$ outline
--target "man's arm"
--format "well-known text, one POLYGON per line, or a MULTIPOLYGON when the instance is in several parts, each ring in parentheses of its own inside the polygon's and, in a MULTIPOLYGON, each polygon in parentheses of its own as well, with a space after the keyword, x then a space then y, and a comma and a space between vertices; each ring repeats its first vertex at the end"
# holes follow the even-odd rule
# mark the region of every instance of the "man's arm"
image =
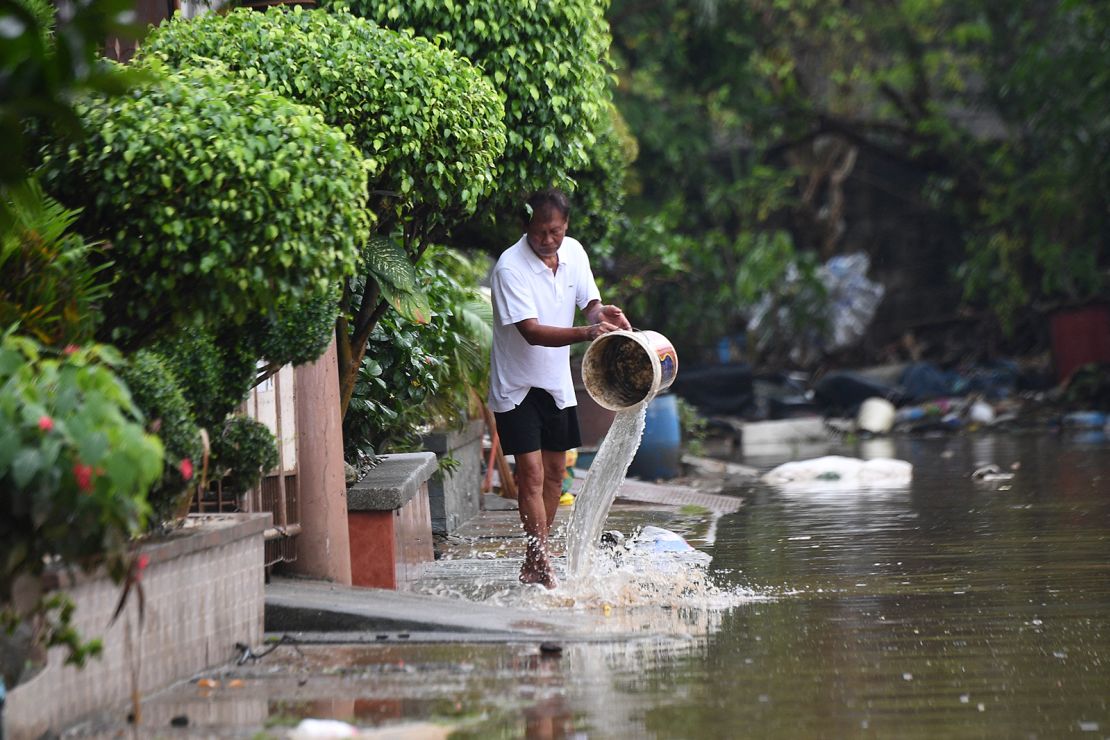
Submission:
POLYGON ((515 324, 518 330, 528 343, 532 345, 555 347, 567 346, 578 342, 591 341, 601 335, 619 329, 616 325, 603 321, 585 326, 567 327, 559 327, 540 324, 536 318, 522 320, 515 324))
POLYGON ((529 344, 542 346, 555 347, 565 346, 584 341, 591 341, 604 334, 621 329, 630 330, 631 326, 621 309, 612 305, 604 305, 595 298, 582 310, 589 324, 585 326, 569 327, 559 327, 540 324, 537 319, 525 319, 515 324, 522 335, 529 344))

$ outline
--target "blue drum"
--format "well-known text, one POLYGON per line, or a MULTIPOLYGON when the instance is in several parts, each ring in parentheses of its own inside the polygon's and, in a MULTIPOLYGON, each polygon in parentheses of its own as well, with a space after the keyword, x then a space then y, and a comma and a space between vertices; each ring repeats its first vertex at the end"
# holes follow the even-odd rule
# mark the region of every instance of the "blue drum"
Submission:
POLYGON ((659 480, 677 477, 681 472, 681 433, 676 396, 667 393, 655 397, 647 407, 644 433, 638 450, 632 461, 628 474, 645 480, 659 480))

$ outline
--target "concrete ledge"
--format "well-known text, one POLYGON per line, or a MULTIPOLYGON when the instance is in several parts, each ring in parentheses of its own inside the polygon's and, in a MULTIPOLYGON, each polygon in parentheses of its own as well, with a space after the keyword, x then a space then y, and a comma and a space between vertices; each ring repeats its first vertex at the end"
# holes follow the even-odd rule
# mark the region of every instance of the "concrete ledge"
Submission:
POLYGON ((450 470, 441 465, 439 474, 432 477, 428 483, 433 533, 449 535, 480 512, 480 493, 482 478, 482 439, 485 427, 482 421, 474 420, 457 429, 432 433, 422 437, 423 448, 435 453, 438 461, 448 458, 454 461, 454 468, 450 470))
POLYGON ((427 631, 462 633, 489 633, 518 636, 595 635, 600 631, 601 619, 593 615, 574 613, 550 613, 511 607, 490 605, 400 591, 351 587, 311 580, 274 578, 266 587, 265 625, 267 632, 427 631))
POLYGON ((381 463, 362 480, 350 487, 347 492, 347 507, 349 512, 388 511, 398 510, 415 497, 425 482, 434 474, 438 467, 435 454, 430 452, 392 454, 383 456, 381 463))

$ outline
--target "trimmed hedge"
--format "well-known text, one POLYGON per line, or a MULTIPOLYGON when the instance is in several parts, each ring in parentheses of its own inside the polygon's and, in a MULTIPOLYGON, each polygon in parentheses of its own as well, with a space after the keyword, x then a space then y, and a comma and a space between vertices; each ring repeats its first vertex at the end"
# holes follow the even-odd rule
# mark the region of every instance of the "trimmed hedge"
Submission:
POLYGON ((264 474, 275 467, 280 462, 274 436, 264 424, 244 416, 237 415, 226 418, 220 434, 213 438, 211 461, 214 482, 219 481, 225 494, 236 496, 244 493, 258 484, 264 474))
POLYGON ((221 427, 225 418, 246 398, 255 375, 257 360, 254 347, 244 340, 245 328, 229 327, 218 334, 207 329, 191 327, 160 340, 152 349, 166 359, 186 397, 192 404, 192 409, 197 423, 212 434, 221 427))
POLYGON ((280 299, 319 294, 354 269, 359 248, 370 231, 365 213, 366 175, 359 155, 341 132, 325 124, 316 111, 293 103, 209 62, 209 69, 184 71, 115 99, 89 98, 76 106, 88 134, 79 142, 52 142, 45 152, 44 183, 64 204, 85 209, 79 224, 83 234, 110 239, 117 283, 104 307, 106 319, 102 332, 128 347, 142 346, 157 329, 200 315, 210 320, 239 321, 248 314, 275 306, 280 299))
POLYGON ((351 12, 389 28, 409 30, 440 43, 479 65, 499 91, 504 104, 508 138, 499 173, 498 191, 507 196, 517 196, 554 183, 566 183, 572 172, 590 166, 589 148, 596 133, 602 128, 610 97, 608 87, 610 35, 604 14, 605 4, 590 0, 547 0, 543 2, 512 0, 483 0, 479 2, 398 2, 394 0, 323 0, 327 8, 350 4, 351 12))
POLYGON ((393 194, 383 208, 418 205, 426 209, 421 216, 435 218, 438 209, 452 208, 470 212, 495 183, 495 161, 502 153, 505 137, 501 103, 491 84, 465 59, 408 34, 393 32, 344 12, 302 11, 299 7, 291 11, 275 7, 264 13, 239 8, 225 15, 209 14, 189 22, 178 18, 153 30, 140 51, 141 58, 156 57, 175 67, 207 66, 213 58, 278 93, 319 108, 327 121, 342 128, 365 153, 371 190, 393 194))
POLYGON ((148 430, 162 440, 165 453, 162 475, 147 494, 152 513, 150 523, 155 528, 172 517, 192 484, 195 469, 199 472, 202 455, 202 444, 195 418, 172 371, 165 360, 153 352, 143 350, 132 355, 120 373, 127 386, 136 405, 146 417, 148 430))

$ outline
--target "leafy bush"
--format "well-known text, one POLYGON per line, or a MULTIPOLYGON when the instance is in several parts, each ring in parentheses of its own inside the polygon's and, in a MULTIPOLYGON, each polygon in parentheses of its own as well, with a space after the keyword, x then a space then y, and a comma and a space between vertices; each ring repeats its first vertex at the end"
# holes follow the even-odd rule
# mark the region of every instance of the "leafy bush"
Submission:
POLYGON ((398 204, 409 210, 419 206, 424 217, 435 219, 443 209, 473 210, 479 199, 494 186, 494 160, 501 154, 505 137, 501 106, 494 89, 470 63, 424 40, 389 31, 344 12, 307 11, 273 8, 264 13, 239 8, 226 15, 210 14, 191 21, 175 20, 154 30, 141 51, 142 57, 159 57, 173 66, 208 65, 213 58, 278 93, 319 108, 328 122, 342 128, 366 156, 372 192, 391 194, 386 210, 398 204))
MULTIPOLYGON (((609 34, 603 4, 588 0, 562 0, 558 2, 522 3, 515 0, 488 0, 484 2, 399 3, 388 0, 349 0, 352 12, 393 29, 411 29, 419 36, 434 39, 480 66, 499 91, 504 104, 507 140, 498 178, 498 192, 513 198, 549 184, 567 182, 572 171, 590 166, 588 149, 606 114, 609 34)), ((348 0, 329 0, 324 5, 347 4, 348 0)))
POLYGON ((64 204, 84 206, 81 230, 112 240, 118 280, 105 306, 106 324, 102 336, 112 332, 129 346, 142 345, 166 321, 182 322, 199 314, 226 321, 272 306, 281 298, 318 294, 353 268, 358 247, 369 234, 365 213, 365 173, 359 155, 342 133, 326 125, 315 112, 242 80, 223 76, 209 63, 209 69, 184 71, 117 99, 90 98, 77 107, 89 135, 77 143, 54 142, 45 152, 45 183, 64 204))
POLYGON ((61 353, 50 352, 29 338, 7 333, 0 340, 0 618, 8 625, 35 614, 46 615, 49 640, 68 645, 71 657, 80 656, 83 647, 68 625, 66 609, 56 616, 47 615, 53 608, 44 598, 27 613, 13 614, 12 587, 19 576, 39 577, 54 560, 89 571, 105 563, 116 578, 123 576, 130 539, 141 531, 148 511, 147 492, 162 472, 162 446, 158 438, 143 431, 142 419, 125 386, 112 370, 122 362, 117 352, 107 346, 71 347, 61 353))
POLYGON ((87 341, 92 337, 97 313, 92 306, 107 294, 107 280, 92 258, 98 253, 99 245, 87 242, 69 230, 78 214, 65 208, 44 194, 35 181, 29 180, 4 192, 5 208, 11 219, 0 228, 0 326, 18 325, 21 332, 32 335, 45 344, 59 346, 87 341))
POLYGON ((417 267, 417 278, 430 302, 430 319, 424 324, 410 322, 395 314, 387 314, 372 333, 344 424, 345 456, 352 462, 360 455, 419 449, 420 435, 429 426, 456 427, 478 411, 472 407, 473 397, 484 398, 489 373, 488 356, 492 333, 492 309, 478 290, 478 282, 485 272, 484 266, 470 261, 460 253, 442 248, 431 248, 425 261, 417 267))
POLYGON ((202 457, 202 444, 195 419, 175 377, 164 359, 151 351, 143 350, 131 356, 121 372, 136 405, 147 418, 147 430, 162 439, 165 455, 165 462, 161 479, 149 490, 148 497, 152 512, 151 525, 156 526, 169 519, 181 508, 181 499, 191 491, 195 466, 199 468, 202 457))
POLYGON ((300 365, 314 360, 322 355, 334 337, 335 321, 338 315, 341 292, 341 287, 337 284, 325 293, 295 302, 284 301, 272 312, 255 317, 252 322, 251 337, 257 356, 266 360, 272 365, 279 368, 285 364, 300 365))
POLYGON ((279 458, 273 435, 264 424, 243 416, 231 416, 225 420, 221 433, 212 440, 211 466, 213 483, 219 483, 224 493, 234 496, 243 493, 257 485, 263 475, 278 464, 279 458))
POLYGON ((65 12, 57 18, 53 3, 43 0, 7 0, 0 5, 0 27, 4 28, 4 43, 0 45, 0 144, 0 189, 26 180, 33 165, 33 142, 27 131, 45 125, 64 135, 80 136, 80 127, 73 107, 75 95, 86 90, 95 90, 116 95, 139 78, 134 73, 108 64, 100 52, 107 37, 135 38, 141 30, 135 22, 134 4, 129 0, 91 0, 65 5, 65 12), (54 44, 55 37, 63 40, 61 45, 54 44))
POLYGON ((220 332, 192 327, 163 338, 152 349, 165 358, 183 392, 184 397, 192 404, 192 410, 197 423, 211 432, 222 428, 224 419, 246 398, 255 375, 256 356, 252 348, 243 336, 246 330, 235 327, 224 327, 220 332))

